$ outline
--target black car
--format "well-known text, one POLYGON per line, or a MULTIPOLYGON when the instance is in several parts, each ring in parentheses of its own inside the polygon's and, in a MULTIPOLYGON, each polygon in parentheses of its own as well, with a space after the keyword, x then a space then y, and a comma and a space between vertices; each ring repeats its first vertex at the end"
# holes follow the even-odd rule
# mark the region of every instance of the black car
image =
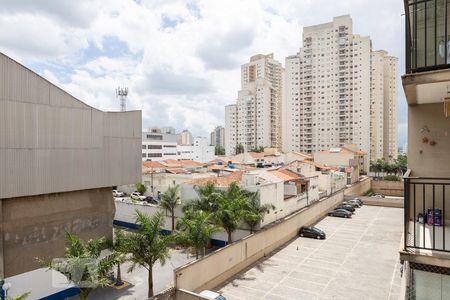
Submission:
POLYGON ((307 237, 319 239, 325 239, 326 237, 326 233, 321 230, 315 227, 301 227, 299 231, 299 236, 303 237, 307 237))
POLYGON ((146 201, 148 203, 157 205, 159 203, 154 199, 152 198, 154 197, 148 196, 143 200, 146 201))
POLYGON ((359 208, 359 204, 354 202, 346 201, 342 202, 343 205, 350 205, 355 208, 359 208))
POLYGON ((352 213, 344 209, 336 209, 334 210, 329 212, 328 215, 328 216, 339 217, 347 218, 351 218, 352 214, 352 213))
POLYGON ((345 204, 341 204, 337 206, 336 209, 344 209, 353 213, 355 210, 355 208, 351 205, 345 204))

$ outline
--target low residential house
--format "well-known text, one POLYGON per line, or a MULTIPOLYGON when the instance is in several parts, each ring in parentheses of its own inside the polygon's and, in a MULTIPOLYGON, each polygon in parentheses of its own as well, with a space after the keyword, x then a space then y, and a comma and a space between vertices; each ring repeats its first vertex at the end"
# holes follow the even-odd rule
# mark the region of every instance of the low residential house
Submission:
POLYGON ((317 175, 319 179, 319 192, 320 198, 327 196, 341 189, 345 188, 346 182, 346 172, 339 172, 336 167, 331 167, 315 162, 311 160, 304 160, 300 161, 293 161, 285 167, 300 174, 307 176, 317 175))
POLYGON ((294 161, 299 161, 308 160, 312 161, 313 160, 313 156, 311 154, 307 154, 299 152, 286 152, 288 153, 283 153, 283 161, 285 165, 286 165, 294 161))
POLYGON ((338 147, 327 150, 320 151, 313 154, 315 162, 328 166, 338 168, 339 171, 347 173, 347 184, 352 184, 358 181, 361 175, 367 174, 368 168, 368 162, 367 153, 361 150, 357 150, 356 145, 352 144, 348 144, 343 147, 338 147))

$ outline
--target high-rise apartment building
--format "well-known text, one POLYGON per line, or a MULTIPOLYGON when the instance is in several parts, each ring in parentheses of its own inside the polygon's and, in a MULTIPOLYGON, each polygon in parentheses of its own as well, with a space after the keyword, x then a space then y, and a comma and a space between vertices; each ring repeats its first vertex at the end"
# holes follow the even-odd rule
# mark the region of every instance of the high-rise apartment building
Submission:
POLYGON ((305 27, 303 34, 303 46, 298 54, 286 58, 285 95, 282 107, 283 126, 283 151, 294 151, 311 152, 352 143, 356 144, 359 148, 368 152, 370 147, 370 84, 370 62, 371 42, 369 37, 363 37, 353 34, 351 17, 347 16, 334 17, 333 22, 313 26, 305 27))
POLYGON ((188 130, 184 130, 180 133, 179 133, 177 141, 178 145, 184 145, 188 146, 193 144, 193 138, 192 133, 188 130))
POLYGON ((210 141, 212 146, 220 147, 224 148, 225 146, 225 128, 221 126, 218 126, 211 132, 210 137, 210 141))
POLYGON ((383 158, 392 162, 397 156, 397 100, 397 88, 396 81, 398 60, 396 57, 388 56, 387 52, 383 50, 373 51, 371 55, 371 127, 370 131, 371 137, 371 144, 370 155, 372 161, 383 158))
POLYGON ((250 62, 241 66, 241 89, 238 93, 237 104, 227 106, 225 110, 226 134, 226 151, 227 155, 233 154, 237 145, 241 144, 246 150, 261 146, 266 147, 281 148, 280 108, 282 93, 282 85, 283 69, 281 63, 273 59, 273 54, 264 55, 260 54, 251 57, 250 62))
POLYGON ((298 54, 286 57, 284 89, 282 107, 282 129, 283 151, 314 152, 347 144, 356 144, 358 148, 370 154, 372 141, 376 141, 375 147, 381 157, 388 153, 392 156, 396 155, 396 92, 395 77, 397 64, 396 58, 388 56, 383 50, 372 55, 370 39, 353 33, 351 16, 346 15, 333 18, 333 22, 305 27, 303 34, 303 45, 298 54), (384 126, 371 138, 371 101, 375 86, 378 106, 376 110, 379 115, 376 121, 384 126), (385 54, 376 68, 377 82, 372 84, 372 58, 381 56, 385 54), (383 141, 387 140, 393 141, 394 146, 383 141))

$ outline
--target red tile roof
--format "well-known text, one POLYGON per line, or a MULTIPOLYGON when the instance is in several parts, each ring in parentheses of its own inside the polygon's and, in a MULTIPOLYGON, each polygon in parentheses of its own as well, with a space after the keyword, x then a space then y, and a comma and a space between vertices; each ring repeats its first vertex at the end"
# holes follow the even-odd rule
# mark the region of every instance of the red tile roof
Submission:
POLYGON ((248 152, 249 155, 253 158, 264 158, 265 154, 264 156, 264 153, 252 152, 248 152))
POLYGON ((166 166, 157 161, 145 161, 141 164, 145 167, 148 168, 159 168, 163 169, 167 167, 166 166))
POLYGON ((271 173, 284 181, 287 181, 299 179, 301 176, 298 174, 294 172, 287 169, 280 169, 272 171, 271 172, 271 173))
POLYGON ((190 160, 182 160, 167 159, 162 162, 168 167, 173 168, 194 167, 200 167, 204 165, 205 164, 196 161, 190 160))
POLYGON ((239 171, 226 176, 212 176, 204 178, 196 179, 186 182, 186 184, 197 185, 204 185, 210 182, 213 182, 216 186, 221 187, 227 187, 233 182, 240 183, 242 179, 242 176, 243 172, 239 171))

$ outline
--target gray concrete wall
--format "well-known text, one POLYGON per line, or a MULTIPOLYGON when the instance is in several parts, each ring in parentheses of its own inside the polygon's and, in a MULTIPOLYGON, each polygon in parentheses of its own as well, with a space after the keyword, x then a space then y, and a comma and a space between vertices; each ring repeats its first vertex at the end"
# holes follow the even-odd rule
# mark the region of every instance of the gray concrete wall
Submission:
POLYGON ((371 188, 371 183, 372 179, 368 177, 365 177, 365 178, 358 182, 345 189, 345 196, 359 196, 364 194, 370 190, 371 188))
POLYGON ((449 165, 450 159, 450 118, 445 118, 442 103, 436 103, 434 104, 422 104, 408 107, 408 166, 412 171, 411 176, 432 177, 443 177, 450 178, 450 169, 449 165), (429 142, 423 144, 422 138, 427 138, 429 142), (429 145, 432 140, 437 143, 433 146, 429 145), (430 131, 423 130, 422 129, 426 128, 430 131))
POLYGON ((403 197, 404 195, 404 183, 401 181, 397 181, 377 180, 372 180, 371 183, 371 188, 374 193, 380 193, 384 195, 390 196, 403 197))
MULTIPOLYGON (((382 198, 377 198, 365 196, 358 196, 358 198, 362 200, 364 204, 364 205, 379 206, 388 207, 392 207, 403 208, 404 206, 404 199, 399 197, 397 198, 388 198, 390 197, 382 198)), ((354 198, 354 196, 345 196, 346 201, 354 198)))
POLYGON ((114 186, 139 182, 141 181, 141 115, 139 111, 121 113, 117 112, 106 113, 90 107, 0 52, 0 199, 114 186))
POLYGON ((3 227, 3 244, 0 250, 0 257, 4 265, 3 276, 7 277, 42 267, 36 261, 36 257, 48 259, 64 256, 66 241, 63 230, 67 230, 86 240, 104 236, 111 237, 112 233, 112 223, 115 209, 110 187, 98 189, 24 197, 0 200, 2 212, 1 216, 3 227))
POLYGON ((279 223, 264 229, 232 244, 220 249, 209 255, 174 270, 175 274, 175 288, 197 292, 207 289, 212 289, 234 275, 295 237, 298 233, 298 229, 302 226, 311 224, 326 215, 329 210, 334 207, 343 200, 343 191, 340 191, 329 197, 322 199, 292 215, 285 218, 279 223))

